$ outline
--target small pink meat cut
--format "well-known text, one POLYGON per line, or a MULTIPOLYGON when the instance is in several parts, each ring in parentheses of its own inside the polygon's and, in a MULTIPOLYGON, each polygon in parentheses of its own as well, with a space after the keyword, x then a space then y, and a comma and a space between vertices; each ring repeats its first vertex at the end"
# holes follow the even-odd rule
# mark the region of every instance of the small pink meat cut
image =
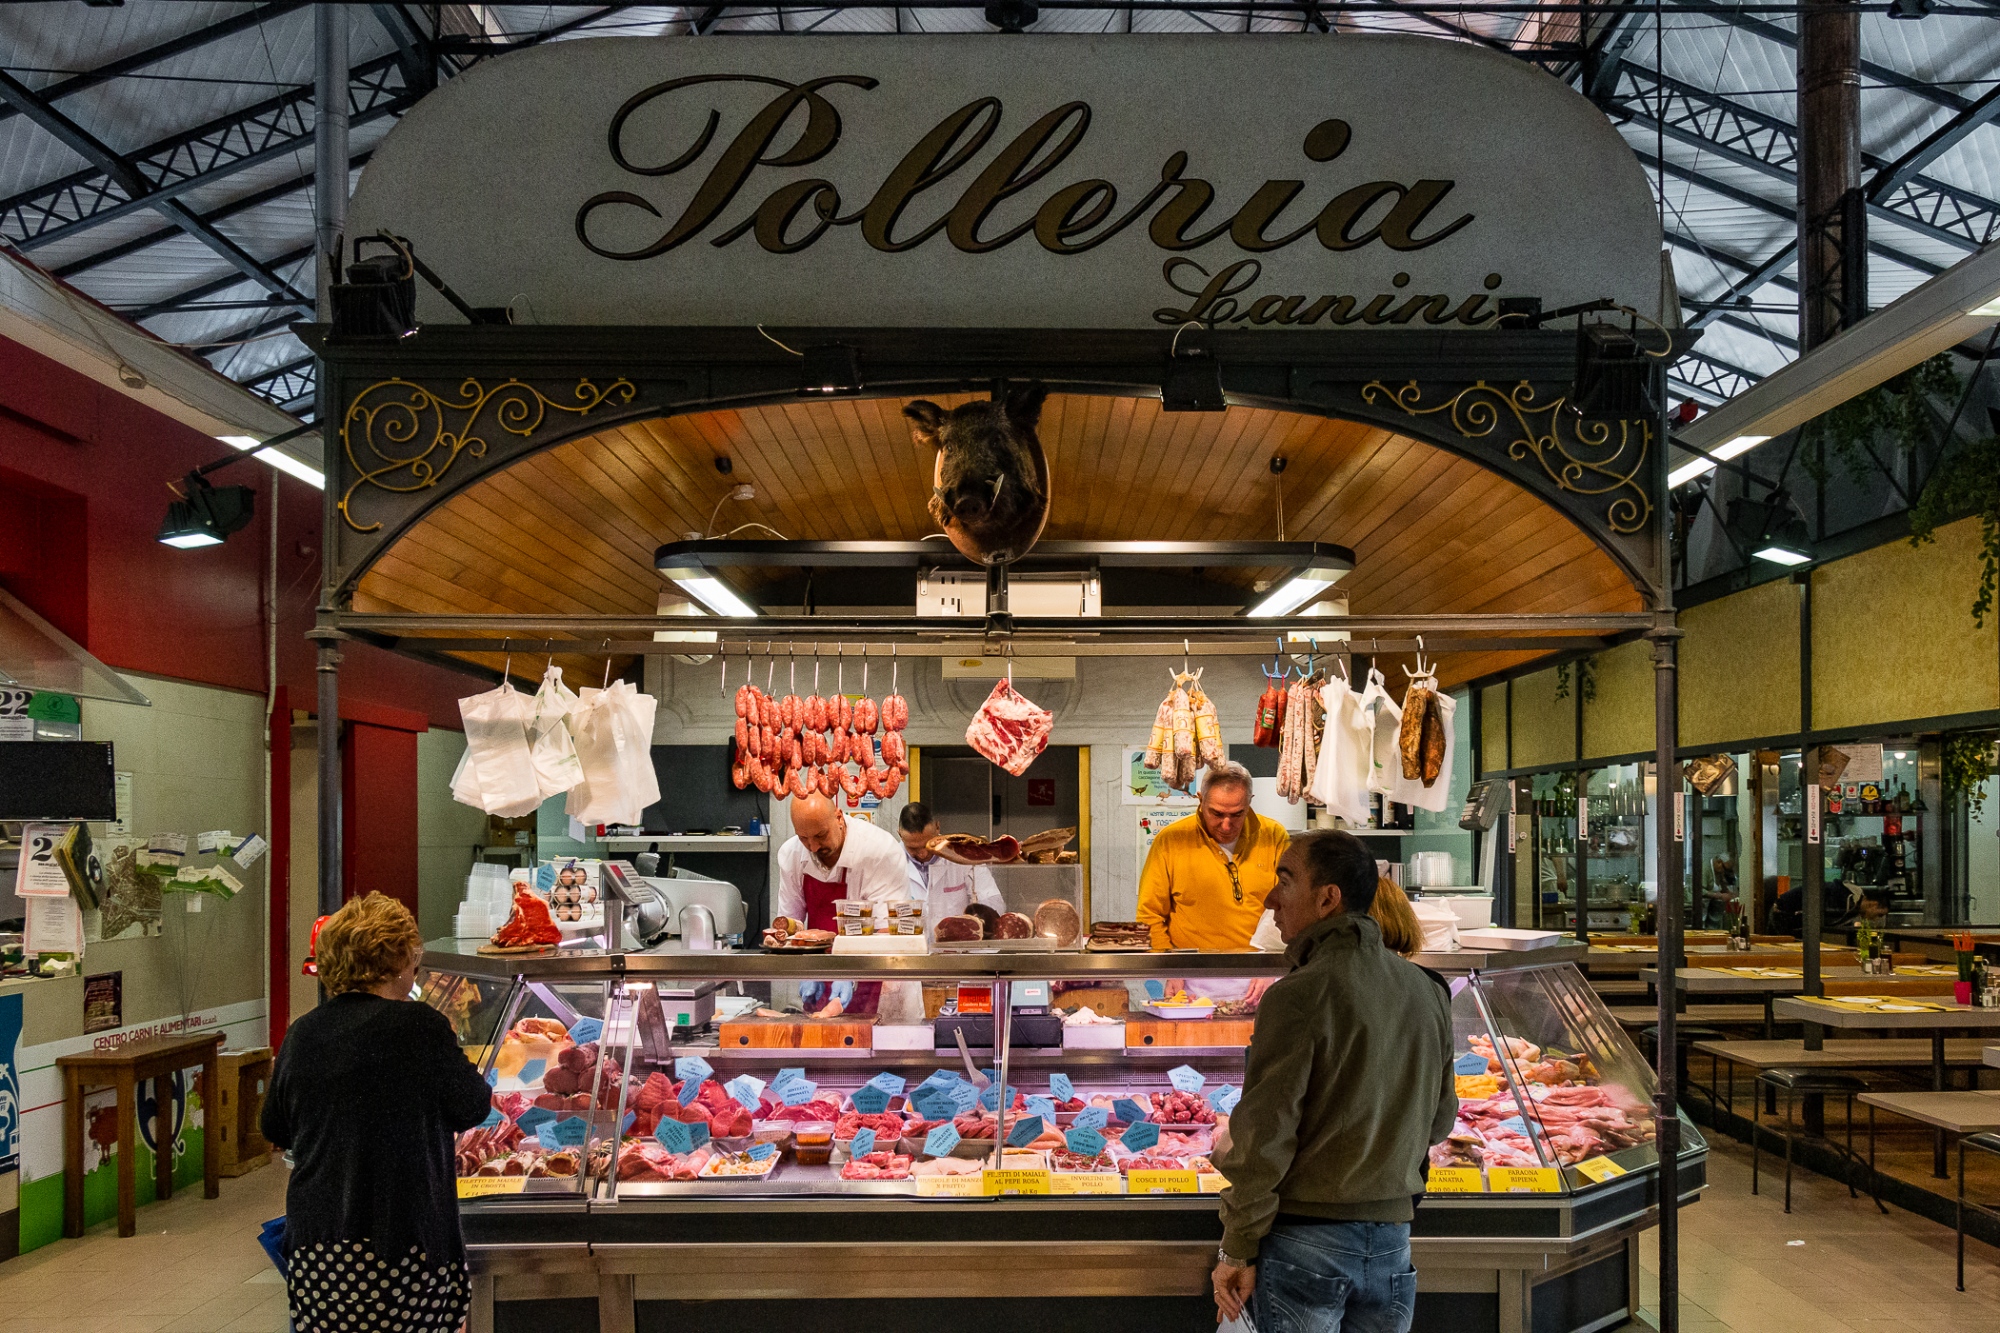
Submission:
POLYGON ((1053 714, 1038 707, 1014 690, 1010 682, 1002 678, 973 717, 966 731, 967 743, 996 765, 1017 776, 1022 775, 1047 745, 1052 728, 1053 714))

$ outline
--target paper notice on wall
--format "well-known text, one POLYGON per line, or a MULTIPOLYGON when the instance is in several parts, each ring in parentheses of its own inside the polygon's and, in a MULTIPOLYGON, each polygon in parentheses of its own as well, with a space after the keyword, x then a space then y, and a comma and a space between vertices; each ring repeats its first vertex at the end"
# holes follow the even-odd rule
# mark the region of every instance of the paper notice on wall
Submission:
POLYGON ((133 773, 127 771, 114 772, 115 818, 104 825, 104 832, 108 835, 130 835, 132 828, 133 773))
POLYGON ((197 834, 197 852, 202 853, 227 853, 235 844, 234 834, 227 830, 213 830, 197 834))
POLYGON ((25 825, 22 835, 21 850, 15 892, 23 898, 69 898, 70 886, 57 858, 57 849, 70 828, 68 824, 45 823, 25 825))
POLYGON ((250 834, 236 845, 230 856, 240 867, 247 869, 263 856, 270 846, 261 834, 250 834))
POLYGON ((155 833, 148 838, 140 865, 179 866, 187 851, 188 839, 184 833, 155 833))
POLYGON ((60 897, 37 897, 28 899, 23 942, 24 952, 32 954, 72 954, 81 956, 84 948, 84 931, 81 911, 66 892, 60 897))
POLYGON ((1851 743, 1843 746, 1849 757, 1849 762, 1840 776, 1843 783, 1881 782, 1883 778, 1884 748, 1880 743, 1865 744, 1851 743))

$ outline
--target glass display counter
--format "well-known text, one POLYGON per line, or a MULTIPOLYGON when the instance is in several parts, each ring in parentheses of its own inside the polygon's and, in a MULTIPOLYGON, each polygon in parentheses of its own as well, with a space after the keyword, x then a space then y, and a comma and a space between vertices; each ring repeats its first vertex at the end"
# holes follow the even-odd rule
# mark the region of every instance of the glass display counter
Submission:
MULTIPOLYGON (((935 1323, 938 1301, 1000 1301, 1033 1320, 1138 1328, 1213 1327, 1206 1279, 1220 1232, 1213 1195, 1228 1185, 1211 1160, 1234 1107, 1260 994, 1285 968, 1273 954, 958 953, 887 957, 737 953, 574 954, 524 959, 459 954, 448 944, 426 951, 424 997, 454 1019, 467 1054, 493 1083, 494 1116, 459 1141, 462 1210, 481 1301, 576 1298, 575 1326, 595 1328, 601 1301, 609 1319, 699 1328, 785 1310, 736 1302, 893 1298, 878 1323, 935 1323), (808 1018, 798 1000, 828 982, 852 983, 847 1012, 808 1018)), ((1650 1221, 1658 1174, 1649 1068, 1562 952, 1426 956, 1451 984, 1459 1121, 1431 1155, 1430 1185, 1413 1228, 1421 1283, 1417 1327, 1585 1329, 1636 1303, 1636 1236, 1650 1221)), ((1685 1124, 1678 1187, 1689 1196, 1702 1185, 1702 1140, 1685 1124)), ((570 1327, 553 1307, 536 1312, 537 1329, 570 1327)))

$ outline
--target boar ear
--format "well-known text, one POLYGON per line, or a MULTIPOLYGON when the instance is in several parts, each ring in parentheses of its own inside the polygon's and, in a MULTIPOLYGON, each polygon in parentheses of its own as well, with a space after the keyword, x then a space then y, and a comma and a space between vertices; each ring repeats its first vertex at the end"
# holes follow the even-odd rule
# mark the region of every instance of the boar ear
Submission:
POLYGON ((1042 407, 1048 395, 1048 390, 1043 383, 1036 381, 1013 391, 1007 396, 1006 413, 1009 421, 1024 429, 1031 430, 1036 429, 1042 407))
POLYGON ((938 434, 945 418, 944 410, 933 402, 926 400, 916 400, 903 407, 903 415, 912 422, 912 437, 918 444, 936 448, 939 444, 938 434))

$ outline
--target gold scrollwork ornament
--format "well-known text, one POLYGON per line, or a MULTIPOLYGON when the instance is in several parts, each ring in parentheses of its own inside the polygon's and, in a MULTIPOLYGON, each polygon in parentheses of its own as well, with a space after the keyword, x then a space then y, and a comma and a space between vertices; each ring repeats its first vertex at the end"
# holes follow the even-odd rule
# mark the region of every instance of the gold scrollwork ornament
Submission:
POLYGON ((1480 380, 1436 405, 1422 406, 1423 392, 1414 380, 1397 387, 1373 380, 1361 389, 1362 400, 1371 405, 1384 400, 1411 417, 1443 416, 1453 432, 1468 440, 1489 438, 1511 418, 1519 433, 1507 442, 1507 456, 1517 461, 1532 457, 1558 489, 1583 496, 1612 497, 1604 515, 1612 533, 1627 535, 1643 532, 1653 513, 1652 501, 1640 480, 1653 436, 1650 420, 1586 421, 1564 410, 1564 396, 1538 404, 1532 384, 1522 380, 1506 391, 1480 380))
POLYGON ((553 400, 532 385, 511 378, 490 388, 473 378, 466 378, 452 397, 400 377, 378 382, 362 390, 348 405, 341 426, 342 449, 354 476, 336 506, 350 529, 360 534, 379 531, 382 523, 358 523, 350 507, 361 487, 406 494, 439 486, 461 456, 485 457, 489 442, 477 432, 490 407, 492 422, 509 434, 528 439, 541 430, 550 410, 585 417, 610 400, 628 406, 636 396, 636 386, 622 377, 600 388, 589 377, 577 381, 574 404, 553 400))

